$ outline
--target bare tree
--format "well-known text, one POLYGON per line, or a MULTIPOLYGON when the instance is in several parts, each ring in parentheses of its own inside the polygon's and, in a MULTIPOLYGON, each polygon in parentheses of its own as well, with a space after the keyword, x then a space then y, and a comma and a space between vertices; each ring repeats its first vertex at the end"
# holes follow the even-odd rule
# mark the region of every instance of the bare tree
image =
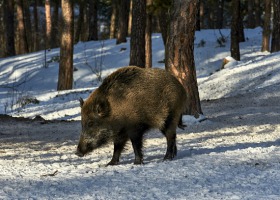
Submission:
POLYGON ((131 41, 130 44, 130 60, 129 65, 132 65, 145 68, 145 36, 146 16, 146 0, 133 0, 132 21, 131 41))
POLYGON ((240 60, 239 40, 239 34, 240 10, 239 12, 240 6, 240 0, 236 0, 232 1, 232 13, 231 30, 231 44, 230 48, 231 52, 231 56, 236 60, 240 60))
POLYGON ((274 0, 273 3, 273 28, 272 33, 271 48, 271 52, 276 52, 280 51, 280 1, 278 0, 274 0))
POLYGON ((35 0, 33 6, 33 14, 34 24, 33 22, 34 29, 33 27, 34 31, 33 34, 34 44, 33 49, 34 47, 34 51, 38 51, 40 47, 39 46, 40 37, 39 36, 40 32, 39 34, 39 22, 38 24, 39 20, 38 9, 37 10, 38 4, 38 0, 35 0))
POLYGON ((198 2, 197 0, 172 0, 172 5, 171 10, 169 34, 168 35, 166 47, 166 70, 172 74, 181 82, 185 89, 188 97, 187 102, 186 114, 190 114, 198 117, 199 114, 202 114, 198 89, 196 73, 194 58, 194 40, 196 25, 196 18, 198 2))
POLYGON ((270 29, 271 15, 271 0, 265 0, 265 10, 264 23, 263 27, 262 42, 262 47, 261 51, 269 51, 269 47, 270 35, 271 31, 270 29))
POLYGON ((73 1, 71 0, 63 0, 61 1, 62 13, 61 33, 60 54, 59 73, 57 90, 63 90, 72 89, 73 81, 73 52, 74 30, 74 22, 73 5, 73 1))

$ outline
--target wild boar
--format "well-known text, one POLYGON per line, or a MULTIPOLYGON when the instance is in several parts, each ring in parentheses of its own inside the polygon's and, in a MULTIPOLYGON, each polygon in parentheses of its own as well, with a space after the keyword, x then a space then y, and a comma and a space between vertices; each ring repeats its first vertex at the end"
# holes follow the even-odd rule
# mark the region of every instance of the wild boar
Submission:
POLYGON ((106 144, 110 141, 113 141, 114 147, 113 156, 108 165, 113 165, 118 164, 121 153, 129 139, 132 144, 135 156, 134 164, 143 164, 143 155, 142 151, 143 135, 146 131, 152 128, 156 128, 160 130, 167 139, 167 150, 164 159, 172 160, 177 154, 176 139, 176 130, 177 126, 182 127, 182 114, 186 108, 186 103, 187 99, 185 90, 177 79, 163 69, 145 69, 132 66, 128 66, 119 69, 104 79, 103 83, 88 98, 85 102, 80 98, 81 112, 81 118, 82 130, 76 154, 82 156, 106 144))

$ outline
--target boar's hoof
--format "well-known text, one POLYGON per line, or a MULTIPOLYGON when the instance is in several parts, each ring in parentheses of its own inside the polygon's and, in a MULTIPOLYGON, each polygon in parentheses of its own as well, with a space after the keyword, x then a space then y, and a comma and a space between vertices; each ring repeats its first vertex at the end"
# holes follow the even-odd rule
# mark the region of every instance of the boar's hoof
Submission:
POLYGON ((105 166, 109 166, 116 165, 120 162, 112 160, 105 166))
POLYGON ((134 163, 135 165, 139 165, 144 164, 143 161, 143 159, 135 159, 134 163))
POLYGON ((79 151, 75 151, 77 152, 75 154, 80 157, 83 157, 85 155, 79 151))

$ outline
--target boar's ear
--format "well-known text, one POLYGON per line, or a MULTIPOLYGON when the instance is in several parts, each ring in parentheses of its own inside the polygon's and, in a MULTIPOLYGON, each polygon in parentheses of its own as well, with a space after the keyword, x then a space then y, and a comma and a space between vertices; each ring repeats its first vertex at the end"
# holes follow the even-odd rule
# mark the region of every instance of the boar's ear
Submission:
POLYGON ((99 117, 105 117, 109 115, 110 111, 110 105, 107 99, 104 98, 104 99, 101 100, 101 99, 98 101, 95 107, 95 110, 99 117))
POLYGON ((80 97, 79 101, 80 103, 80 107, 82 107, 84 103, 84 100, 80 97))

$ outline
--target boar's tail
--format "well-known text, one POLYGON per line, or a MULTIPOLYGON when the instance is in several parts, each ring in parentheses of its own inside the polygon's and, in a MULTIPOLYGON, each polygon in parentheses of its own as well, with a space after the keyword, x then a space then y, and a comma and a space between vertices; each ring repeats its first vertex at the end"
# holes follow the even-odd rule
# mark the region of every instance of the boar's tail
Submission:
POLYGON ((182 113, 179 121, 178 126, 178 127, 183 130, 184 130, 184 128, 188 125, 184 125, 183 123, 182 116, 183 118, 182 113))

